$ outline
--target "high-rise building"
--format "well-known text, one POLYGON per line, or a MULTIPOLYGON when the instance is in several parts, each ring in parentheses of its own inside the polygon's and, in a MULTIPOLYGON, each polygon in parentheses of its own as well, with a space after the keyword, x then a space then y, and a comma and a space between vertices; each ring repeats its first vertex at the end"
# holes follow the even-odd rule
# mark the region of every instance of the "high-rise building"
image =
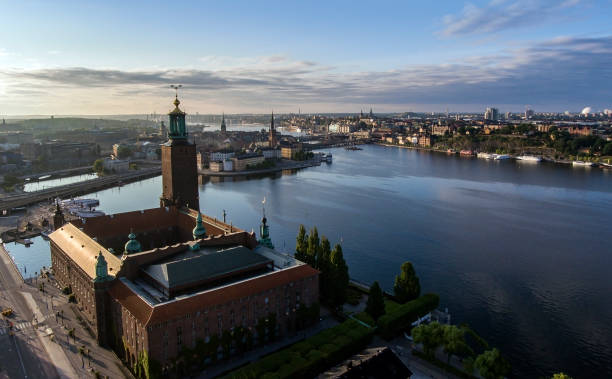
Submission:
POLYGON ((497 121, 499 118, 499 111, 497 108, 493 108, 489 107, 488 109, 487 107, 484 115, 484 119, 486 120, 493 121, 497 121))
POLYGON ((169 139, 166 143, 162 145, 162 180, 163 186, 160 201, 161 206, 172 206, 181 207, 185 206, 195 210, 199 210, 199 200, 197 178, 196 145, 187 140, 187 133, 185 119, 186 113, 179 109, 180 102, 176 96, 174 103, 175 107, 169 114, 170 122, 168 135, 169 139))
POLYGON ((529 119, 534 116, 535 112, 531 109, 530 108, 526 108, 524 115, 525 119, 529 119))

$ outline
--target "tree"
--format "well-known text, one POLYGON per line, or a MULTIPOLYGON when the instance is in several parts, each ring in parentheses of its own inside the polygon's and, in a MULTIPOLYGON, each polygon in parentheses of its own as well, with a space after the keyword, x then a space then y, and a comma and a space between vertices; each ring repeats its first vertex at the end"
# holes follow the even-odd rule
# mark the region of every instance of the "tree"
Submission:
POLYGON ((411 334, 415 342, 423 344, 424 351, 426 355, 432 357, 434 352, 436 348, 442 344, 443 340, 443 329, 441 325, 437 322, 433 322, 429 324, 422 324, 412 329, 411 334))
POLYGON ((486 379, 495 379, 502 378, 510 372, 510 365, 505 358, 502 357, 500 351, 496 348, 492 348, 494 349, 485 351, 476 358, 474 366, 479 370, 480 375, 486 379))
POLYGON ((573 378, 564 373, 556 373, 550 378, 553 379, 571 379, 573 378))
POLYGON ((130 148, 126 146, 119 146, 117 150, 117 152, 118 158, 122 159, 127 158, 131 156, 132 152, 131 148, 130 148))
POLYGON ((443 340, 444 350, 447 355, 447 363, 450 363, 450 359, 452 355, 456 355, 471 354, 473 353, 472 349, 467 345, 465 338, 466 330, 455 325, 443 325, 443 340))
POLYGON ((100 173, 104 171, 104 166, 103 161, 102 159, 98 159, 94 161, 93 167, 93 171, 97 173, 100 173))
POLYGON ((419 279, 416 275, 415 271, 411 262, 404 262, 401 266, 401 274, 395 277, 394 293, 399 303, 403 303, 418 298, 420 294, 420 286, 419 279))
POLYGON ((602 154, 606 156, 608 156, 612 155, 612 142, 609 142, 605 144, 602 150, 602 154))
POLYGON ((385 304, 382 290, 378 282, 376 280, 370 287, 369 294, 365 310, 374 320, 378 320, 378 318, 385 314, 385 304))
POLYGON ((342 249, 340 245, 336 244, 331 254, 330 260, 331 266, 331 287, 331 304, 337 306, 344 304, 347 298, 347 293, 349 278, 348 267, 343 257, 342 249))
POLYGON ((305 261, 306 257, 307 245, 308 234, 307 236, 306 231, 304 225, 300 225, 298 235, 296 238, 296 247, 295 258, 301 261, 305 261))
POLYGON ((315 226, 310 232, 308 239, 307 249, 306 254, 306 263, 310 264, 312 267, 316 267, 316 260, 320 247, 320 243, 318 235, 318 231, 315 226))
POLYGON ((321 272, 320 277, 320 294, 323 299, 327 299, 330 297, 331 275, 331 264, 330 260, 331 252, 331 248, 329 240, 324 236, 321 239, 321 243, 319 251, 319 256, 317 259, 317 267, 321 272))

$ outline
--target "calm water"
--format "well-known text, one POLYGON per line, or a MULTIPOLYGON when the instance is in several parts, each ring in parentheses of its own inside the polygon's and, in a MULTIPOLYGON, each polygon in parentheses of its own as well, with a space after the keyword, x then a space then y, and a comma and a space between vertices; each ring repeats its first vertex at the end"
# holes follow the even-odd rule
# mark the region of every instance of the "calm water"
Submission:
POLYGON ((40 190, 59 186, 83 181, 91 179, 97 178, 97 175, 92 173, 93 174, 87 174, 65 177, 56 179, 52 179, 34 182, 29 182, 24 185, 24 192, 31 192, 40 190))
MULTIPOLYGON (((244 229, 258 228, 264 195, 273 242, 279 250, 293 250, 299 224, 315 226, 334 243, 342 241, 351 276, 366 282, 377 280, 387 289, 391 289, 394 277, 403 261, 413 261, 424 290, 441 294, 441 308, 448 307, 456 323, 467 322, 493 345, 499 347, 512 361, 515 376, 536 377, 563 370, 575 377, 612 377, 612 268, 612 172, 608 171, 543 164, 486 161, 396 148, 366 146, 361 152, 333 148, 334 164, 306 169, 292 174, 248 180, 209 182, 201 186, 201 208, 207 214, 221 218, 223 208, 228 212, 227 220, 244 229)), ((99 192, 100 209, 110 213, 156 207, 161 190, 161 177, 99 192)))
POLYGON ((50 251, 49 242, 40 237, 31 238, 33 244, 28 247, 17 243, 4 243, 5 248, 9 253, 15 262, 23 278, 27 278, 34 277, 36 272, 40 273, 43 266, 49 268, 51 265, 50 251))

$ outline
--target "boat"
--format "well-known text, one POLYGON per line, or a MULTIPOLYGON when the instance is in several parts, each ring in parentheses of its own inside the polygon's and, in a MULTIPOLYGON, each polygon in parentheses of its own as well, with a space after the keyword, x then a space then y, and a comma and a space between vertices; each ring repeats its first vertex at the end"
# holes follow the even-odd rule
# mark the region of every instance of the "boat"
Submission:
POLYGON ((460 155, 465 156, 473 156, 474 154, 475 153, 471 150, 461 150, 460 153, 460 155))
POLYGON ((23 243, 26 247, 28 247, 34 243, 29 239, 25 239, 24 238, 23 243))
POLYGON ((362 150, 362 148, 360 148, 354 145, 349 145, 351 146, 347 146, 346 145, 345 150, 349 150, 353 151, 362 150))
POLYGON ((447 149, 446 153, 450 155, 452 155, 457 153, 457 151, 452 149, 447 149))
POLYGON ((522 156, 517 156, 516 159, 519 160, 527 162, 532 162, 537 163, 542 161, 542 158, 537 156, 525 155, 520 155, 522 156))
POLYGON ((328 163, 332 163, 332 154, 330 153, 326 154, 328 155, 324 155, 324 160, 328 163))
POLYGON ((493 159, 494 157, 494 155, 492 154, 482 152, 478 152, 480 153, 477 153, 477 157, 483 159, 493 159))
POLYGON ((494 154, 494 160, 505 160, 510 159, 510 156, 506 154, 494 154))
POLYGON ((101 211, 91 210, 77 210, 73 212, 72 213, 79 217, 84 218, 91 218, 96 217, 103 216, 106 214, 105 213, 101 211))
POLYGON ((67 207, 71 207, 90 208, 95 207, 100 205, 99 200, 95 199, 71 199, 69 200, 64 200, 61 202, 62 206, 67 207))
POLYGON ((595 164, 593 162, 581 161, 573 161, 572 164, 574 166, 589 167, 593 167, 595 164))

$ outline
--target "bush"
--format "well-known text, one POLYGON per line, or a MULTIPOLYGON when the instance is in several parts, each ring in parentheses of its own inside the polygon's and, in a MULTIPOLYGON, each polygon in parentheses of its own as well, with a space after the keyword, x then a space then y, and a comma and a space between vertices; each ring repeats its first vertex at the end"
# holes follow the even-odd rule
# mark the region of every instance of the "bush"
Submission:
POLYGON ((370 315, 365 312, 361 312, 353 316, 355 318, 371 326, 375 326, 376 322, 375 321, 370 315))
POLYGON ((386 339, 390 339, 394 337, 399 333, 410 328, 411 323, 415 321, 420 317, 437 308, 439 304, 439 296, 435 294, 425 294, 417 299, 398 306, 394 307, 379 319, 378 323, 382 337, 386 339))
POLYGON ((76 298, 75 294, 73 294, 71 293, 68 297, 68 301, 72 303, 76 303, 76 298))
POLYGON ((348 320, 341 324, 321 332, 299 343, 265 357, 258 361, 230 373, 227 378, 261 377, 288 378, 309 378, 330 367, 366 346, 373 336, 374 330, 363 326, 354 320, 348 320))

